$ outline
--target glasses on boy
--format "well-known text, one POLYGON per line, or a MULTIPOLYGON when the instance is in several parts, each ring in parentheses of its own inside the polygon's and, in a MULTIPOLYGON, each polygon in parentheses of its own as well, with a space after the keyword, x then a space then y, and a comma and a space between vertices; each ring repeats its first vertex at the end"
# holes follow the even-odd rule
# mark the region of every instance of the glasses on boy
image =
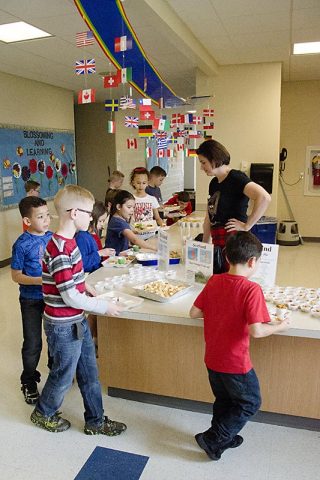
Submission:
POLYGON ((73 210, 77 210, 88 214, 89 216, 93 216, 92 215, 93 212, 91 211, 79 208, 70 208, 72 209, 68 209, 65 211, 69 212, 73 210))

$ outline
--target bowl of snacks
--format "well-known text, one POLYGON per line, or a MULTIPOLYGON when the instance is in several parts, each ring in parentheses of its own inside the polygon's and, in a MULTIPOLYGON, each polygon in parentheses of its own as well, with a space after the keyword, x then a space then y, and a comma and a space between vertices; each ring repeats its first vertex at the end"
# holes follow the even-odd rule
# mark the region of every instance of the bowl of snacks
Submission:
POLYGON ((288 304, 284 303, 279 303, 281 304, 276 304, 276 314, 279 320, 283 320, 289 315, 289 311, 288 304))

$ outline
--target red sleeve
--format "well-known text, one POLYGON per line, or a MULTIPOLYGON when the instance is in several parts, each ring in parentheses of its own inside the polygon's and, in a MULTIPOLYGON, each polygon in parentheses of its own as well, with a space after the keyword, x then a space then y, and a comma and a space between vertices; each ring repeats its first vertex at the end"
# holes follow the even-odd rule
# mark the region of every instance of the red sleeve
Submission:
POLYGON ((202 311, 204 310, 205 300, 205 296, 206 296, 205 292, 206 288, 205 286, 198 296, 194 302, 194 306, 201 310, 202 311))
POLYGON ((175 195, 167 201, 164 205, 174 205, 178 204, 178 200, 177 195, 175 195))
POLYGON ((103 249, 100 237, 94 232, 91 233, 91 234, 93 237, 97 245, 98 249, 98 251, 103 249))
POLYGON ((245 308, 247 323, 249 325, 256 323, 267 323, 271 321, 269 313, 266 304, 263 293, 260 286, 257 284, 253 284, 253 287, 249 291, 246 300, 246 308, 245 308))
POLYGON ((189 215, 191 214, 193 210, 192 211, 192 206, 191 202, 188 202, 187 206, 185 210, 186 214, 189 215))

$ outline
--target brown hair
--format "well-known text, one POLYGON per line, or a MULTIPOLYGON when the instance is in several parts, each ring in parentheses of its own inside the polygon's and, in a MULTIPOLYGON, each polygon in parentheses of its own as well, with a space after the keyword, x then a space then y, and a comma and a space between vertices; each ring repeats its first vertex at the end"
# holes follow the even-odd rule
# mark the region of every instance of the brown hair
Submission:
POLYGON ((234 265, 239 264, 245 264, 250 258, 254 257, 257 259, 259 259, 261 255, 263 247, 259 239, 255 235, 250 232, 239 231, 234 234, 230 235, 226 243, 226 255, 228 260, 230 264, 234 265))
POLYGON ((200 155, 206 158, 211 164, 215 169, 223 165, 228 165, 230 162, 230 155, 226 148, 221 144, 215 140, 207 140, 202 142, 199 147, 196 151, 197 155, 200 155))
POLYGON ((185 203, 190 201, 190 197, 189 193, 185 191, 180 191, 182 192, 178 192, 177 197, 178 200, 182 202, 186 202, 185 203))
POLYGON ((27 217, 29 218, 32 214, 32 210, 33 208, 37 208, 42 206, 47 205, 47 201, 39 197, 34 196, 30 196, 22 199, 19 204, 19 209, 22 219, 23 217, 27 217))
POLYGON ((150 172, 150 176, 152 175, 156 177, 166 177, 167 173, 166 172, 162 167, 158 166, 155 166, 151 168, 150 172))
POLYGON ((26 193, 27 193, 32 190, 35 190, 40 187, 40 183, 34 180, 27 180, 24 185, 24 186, 26 193))
POLYGON ((113 200, 110 212, 109 222, 111 218, 117 211, 117 205, 123 206, 121 205, 125 204, 128 200, 135 200, 135 198, 132 193, 129 192, 125 190, 118 190, 113 200))
POLYGON ((90 222, 89 229, 91 229, 96 233, 98 233, 97 228, 97 224, 100 217, 107 213, 107 209, 104 204, 100 201, 96 201, 93 206, 92 215, 92 219, 90 222))
POLYGON ((133 169, 130 175, 130 184, 132 185, 133 180, 136 175, 140 175, 142 174, 147 175, 147 176, 149 180, 149 171, 144 167, 135 167, 137 168, 133 169))

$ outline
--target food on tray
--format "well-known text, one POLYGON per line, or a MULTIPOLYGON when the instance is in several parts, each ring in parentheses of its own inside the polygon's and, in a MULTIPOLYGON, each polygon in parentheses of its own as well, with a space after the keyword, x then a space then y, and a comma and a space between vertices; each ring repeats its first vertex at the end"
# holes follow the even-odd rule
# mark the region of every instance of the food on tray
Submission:
POLYGON ((103 263, 110 266, 124 266, 130 264, 134 259, 135 261, 135 256, 131 255, 127 255, 129 256, 118 256, 110 257, 106 260, 103 263))
POLYGON ((135 252, 139 252, 140 248, 138 245, 133 245, 132 249, 134 253, 135 252))
POLYGON ((288 305, 286 304, 277 304, 276 307, 280 309, 288 309, 288 305))
POLYGON ((173 251, 170 251, 170 258, 181 258, 181 254, 179 252, 175 251, 171 250, 173 251))
POLYGON ((156 222, 137 222, 133 224, 133 229, 138 232, 144 232, 154 230, 156 230, 157 227, 156 222))
POLYGON ((171 297, 185 288, 185 285, 181 284, 171 284, 171 283, 167 281, 163 281, 159 280, 160 281, 154 281, 143 286, 144 291, 158 295, 166 298, 171 297))

